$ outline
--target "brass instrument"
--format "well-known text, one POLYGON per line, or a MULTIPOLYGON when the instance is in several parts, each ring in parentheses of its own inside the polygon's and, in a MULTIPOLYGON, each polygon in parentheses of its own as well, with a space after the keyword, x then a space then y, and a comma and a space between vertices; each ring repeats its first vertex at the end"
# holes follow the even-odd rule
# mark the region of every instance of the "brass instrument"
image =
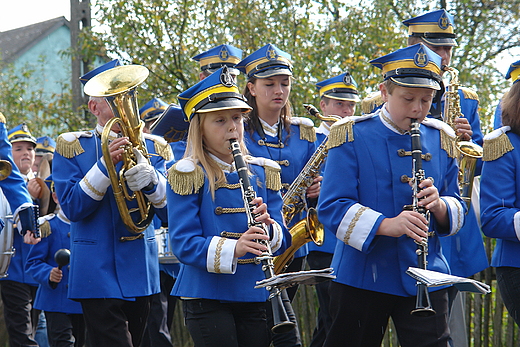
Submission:
MULTIPOLYGON (((264 224, 256 221, 255 218, 258 217, 251 212, 256 207, 250 203, 256 198, 256 193, 250 183, 248 175, 248 171, 240 149, 240 146, 236 139, 230 139, 230 144, 239 178, 245 209, 248 219, 248 227, 255 226, 261 228, 265 234, 269 234, 264 224)), ((290 331, 295 328, 295 323, 290 321, 282 301, 282 291, 277 287, 268 287, 270 293, 269 298, 272 308, 274 325, 271 330, 275 333, 285 333, 290 331)), ((266 280, 275 276, 274 270, 273 259, 270 243, 269 241, 259 240, 259 242, 267 247, 267 250, 260 256, 255 259, 255 261, 261 262, 263 270, 266 280)))
POLYGON ((11 174, 12 170, 12 165, 9 161, 5 160, 0 160, 0 181, 1 181, 5 179, 11 174))
MULTIPOLYGON (((289 225, 293 218, 304 210, 307 210, 307 216, 296 224, 289 230, 292 237, 292 242, 290 247, 282 255, 275 257, 274 261, 276 274, 281 273, 288 265, 292 260, 295 252, 305 244, 312 241, 319 246, 323 245, 324 239, 324 230, 323 225, 319 222, 315 208, 311 207, 307 207, 305 198, 306 190, 313 184, 313 178, 319 176, 321 167, 327 155, 327 145, 328 137, 326 137, 318 147, 294 181, 293 181, 283 197, 283 206, 282 211, 286 225, 289 225)), ((313 106, 305 103, 304 106, 310 115, 314 116, 323 121, 334 122, 342 118, 338 116, 326 117, 320 114, 318 110, 313 106)))
MULTIPOLYGON (((419 129, 420 125, 416 119, 412 119, 411 125, 412 157, 412 174, 411 181, 413 193, 413 200, 411 205, 404 206, 404 210, 411 210, 422 214, 429 222, 430 218, 429 211, 424 207, 419 206, 417 195, 420 191, 419 185, 425 178, 425 174, 422 168, 422 148, 419 129)), ((433 316, 436 312, 432 309, 427 286, 423 283, 418 281, 417 285, 416 308, 410 312, 413 315, 422 317, 433 316)), ((417 245, 416 253, 418 258, 418 267, 422 269, 427 269, 428 241, 428 235, 420 242, 414 241, 417 245)))
POLYGON ((113 68, 98 74, 88 81, 84 88, 86 94, 95 97, 104 97, 107 101, 115 116, 105 124, 101 139, 103 156, 109 175, 116 202, 123 222, 132 233, 138 234, 144 231, 150 224, 154 216, 153 207, 142 191, 129 193, 124 173, 137 164, 137 159, 133 149, 139 150, 143 156, 149 160, 147 149, 144 141, 142 128, 144 124, 140 119, 136 96, 137 92, 136 88, 148 77, 149 72, 146 67, 137 65, 127 65, 113 68), (109 152, 109 135, 112 128, 116 123, 119 127, 123 136, 128 137, 130 144, 125 147, 122 155, 123 167, 117 173, 109 152), (129 208, 127 203, 136 200, 138 208, 129 208))
MULTIPOLYGON (((462 141, 458 136, 456 146, 458 154, 457 159, 459 170, 459 177, 458 177, 460 196, 466 203, 469 211, 476 167, 478 159, 482 158, 483 150, 481 146, 470 141, 462 141)), ((446 123, 456 130, 454 122, 456 118, 463 117, 460 105, 460 97, 458 93, 458 89, 459 85, 458 72, 455 68, 444 66, 443 70, 450 74, 450 82, 445 93, 444 113, 443 118, 446 123)))

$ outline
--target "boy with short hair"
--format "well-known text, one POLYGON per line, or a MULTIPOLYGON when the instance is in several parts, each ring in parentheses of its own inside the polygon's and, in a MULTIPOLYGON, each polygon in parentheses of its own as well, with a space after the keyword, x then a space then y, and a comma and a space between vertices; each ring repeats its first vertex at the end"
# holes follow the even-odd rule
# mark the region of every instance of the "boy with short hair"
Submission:
POLYGON ((343 244, 338 242, 332 263, 337 277, 330 287, 333 322, 324 346, 343 346, 346 340, 350 346, 380 346, 390 316, 394 321, 401 346, 447 346, 449 334, 446 317, 448 311, 447 290, 435 288, 429 295, 435 314, 428 317, 417 317, 409 313, 416 307, 417 282, 405 273, 408 267, 417 267, 417 242, 428 240, 428 269, 449 274, 449 268, 440 249, 439 236, 454 235, 464 223, 465 206, 459 196, 457 180, 458 170, 455 159, 454 145, 455 135, 451 128, 438 120, 426 118, 432 102, 440 100, 437 94, 442 88, 440 73, 440 57, 421 43, 397 51, 372 61, 373 65, 382 69, 385 81, 379 86, 385 103, 381 110, 365 117, 345 118, 332 126, 329 138, 329 151, 318 209, 320 220, 343 244), (411 204, 413 192, 409 185, 412 169, 410 125, 414 119, 419 123, 423 157, 422 164, 427 179, 419 183, 418 205, 429 210, 430 218, 416 211, 403 211, 403 206, 411 204))

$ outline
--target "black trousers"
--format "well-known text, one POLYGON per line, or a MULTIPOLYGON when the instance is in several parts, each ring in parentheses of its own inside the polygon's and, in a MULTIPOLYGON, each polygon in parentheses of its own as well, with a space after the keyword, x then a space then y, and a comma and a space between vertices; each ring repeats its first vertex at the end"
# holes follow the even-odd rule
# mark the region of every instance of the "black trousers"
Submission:
POLYGON ((81 304, 86 325, 88 337, 87 338, 91 346, 105 346, 136 347, 140 346, 150 308, 151 296, 139 297, 134 301, 129 301, 118 299, 82 299, 78 300, 81 304))
POLYGON ((184 315, 187 327, 194 342, 194 347, 268 347, 270 342, 266 319, 265 302, 256 303, 238 302, 240 303, 221 302, 216 300, 200 299, 191 299, 189 300, 183 300, 183 307, 184 315))
POLYGON ((38 346, 37 342, 33 339, 38 323, 39 316, 41 311, 32 309, 33 300, 34 300, 37 288, 23 283, 7 280, 0 281, 1 287, 1 295, 4 307, 4 317, 7 330, 9 337, 9 341, 10 347, 15 347, 38 346))
POLYGON ((45 316, 47 321, 47 333, 50 347, 82 347, 85 343, 85 322, 82 314, 69 314, 58 312, 45 312, 45 316))
POLYGON ((167 273, 160 271, 161 292, 152 296, 150 312, 141 347, 173 347, 170 332, 173 320, 173 315, 178 298, 170 295, 172 289, 175 282, 175 279, 167 273))
MULTIPOLYGON (((319 347, 323 346, 327 334, 332 324, 332 319, 329 310, 330 301, 329 292, 330 285, 333 281, 324 281, 314 286, 316 291, 319 305, 317 321, 316 327, 313 333, 313 337, 309 347, 319 347)), ((330 267, 333 255, 334 254, 317 251, 310 251, 307 257, 307 262, 311 270, 317 270, 330 267)))
POLYGON ((518 326, 520 326, 520 268, 512 267, 496 267, 496 273, 497 281, 501 296, 507 309, 509 314, 515 321, 518 326))
POLYGON ((396 327, 398 339, 402 347, 448 347, 449 330, 448 325, 448 305, 447 288, 430 293, 431 306, 437 311, 435 315, 428 317, 417 317, 409 314, 415 307, 415 297, 403 297, 360 289, 337 283, 332 281, 330 288, 330 294, 331 304, 329 308, 332 316, 332 325, 324 345, 326 347, 344 347, 348 341, 348 347, 380 347, 390 316, 396 327))

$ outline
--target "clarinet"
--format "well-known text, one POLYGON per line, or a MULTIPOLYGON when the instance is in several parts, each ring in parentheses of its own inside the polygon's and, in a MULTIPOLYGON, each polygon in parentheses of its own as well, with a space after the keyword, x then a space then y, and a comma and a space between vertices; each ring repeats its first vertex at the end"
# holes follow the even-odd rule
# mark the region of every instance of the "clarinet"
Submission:
MULTIPOLYGON (((263 230, 264 234, 269 235, 268 231, 263 223, 254 220, 259 215, 253 213, 255 206, 252 202, 256 197, 256 193, 250 183, 248 175, 248 170, 241 152, 239 144, 236 139, 230 139, 231 148, 233 155, 236 168, 238 174, 248 222, 248 227, 258 227, 263 230)), ((275 287, 268 288, 270 293, 269 298, 272 308, 274 325, 272 328, 272 333, 285 333, 290 331, 295 328, 295 323, 290 321, 282 301, 280 288, 275 287)), ((266 246, 267 250, 260 256, 255 259, 255 262, 262 264, 262 269, 266 278, 270 278, 274 276, 274 266, 272 253, 269 241, 259 240, 258 242, 266 246)))
MULTIPOLYGON (((419 129, 420 125, 415 118, 411 120, 411 129, 412 169, 412 176, 411 180, 412 184, 413 196, 412 205, 408 205, 403 208, 406 210, 411 210, 422 214, 427 220, 429 225, 430 216, 429 211, 424 207, 418 205, 419 200, 417 196, 421 189, 418 185, 426 178, 422 166, 422 149, 420 133, 419 129)), ((434 315, 436 313, 431 306, 428 289, 426 285, 418 281, 417 285, 416 308, 410 312, 413 315, 423 317, 434 315)), ((422 269, 427 269, 428 241, 428 235, 419 242, 415 241, 417 247, 416 252, 418 259, 418 267, 422 269)))

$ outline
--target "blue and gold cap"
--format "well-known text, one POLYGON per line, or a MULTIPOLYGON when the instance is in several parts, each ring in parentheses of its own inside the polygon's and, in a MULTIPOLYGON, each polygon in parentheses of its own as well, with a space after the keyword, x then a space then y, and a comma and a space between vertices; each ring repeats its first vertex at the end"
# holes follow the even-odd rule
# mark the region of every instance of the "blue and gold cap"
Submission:
POLYGON ((189 126, 189 122, 185 118, 181 107, 176 104, 170 104, 168 107, 150 127, 150 130, 153 135, 157 135, 163 137, 168 142, 177 142, 185 139, 189 126))
POLYGON ((8 132, 8 140, 12 143, 26 141, 24 142, 29 142, 35 145, 33 146, 37 146, 36 138, 33 137, 30 132, 26 124, 27 123, 22 123, 14 128, 8 132))
POLYGON ((246 99, 240 92, 226 66, 225 66, 182 93, 178 96, 179 102, 184 114, 185 120, 191 121, 192 116, 196 113, 205 113, 215 111, 233 109, 243 109, 244 112, 252 109, 247 103, 246 99))
POLYGON ((436 46, 456 46, 457 44, 455 38, 454 27, 453 25, 454 21, 453 16, 443 9, 440 10, 432 11, 416 17, 403 21, 404 25, 408 26, 409 36, 421 37, 426 43, 436 46))
POLYGON ((385 80, 389 79, 396 84, 404 87, 419 88, 427 88, 436 90, 440 90, 442 85, 441 72, 441 57, 423 44, 419 43, 399 50, 379 58, 370 61, 371 64, 381 69, 385 80))
POLYGON ((142 107, 139 110, 140 116, 143 121, 147 122, 155 120, 167 109, 168 105, 167 103, 158 98, 154 98, 149 101, 142 107))
POLYGON ((358 102, 360 100, 357 89, 357 84, 352 77, 349 72, 347 72, 331 78, 330 78, 320 82, 316 83, 320 97, 327 97, 333 99, 341 100, 358 102))
POLYGON ((80 80, 84 86, 91 78, 104 71, 114 68, 114 67, 123 65, 119 59, 115 59, 111 61, 94 69, 80 77, 80 80))
POLYGON ((36 145, 35 152, 36 150, 36 155, 42 155, 46 153, 54 153, 56 145, 55 141, 50 137, 48 136, 44 136, 36 139, 36 145))
POLYGON ((268 44, 253 53, 238 63, 235 67, 247 75, 248 78, 255 77, 260 79, 278 75, 285 75, 292 76, 292 67, 291 56, 287 53, 282 51, 272 44, 268 44))
POLYGON ((507 79, 511 78, 513 83, 513 84, 520 80, 520 60, 511 64, 505 76, 506 80, 507 79))
POLYGON ((218 69, 226 65, 229 69, 229 72, 233 75, 237 76, 241 73, 233 67, 242 59, 242 50, 231 45, 222 44, 207 51, 199 54, 193 57, 192 59, 199 62, 201 71, 206 71, 210 73, 214 73, 218 69))

